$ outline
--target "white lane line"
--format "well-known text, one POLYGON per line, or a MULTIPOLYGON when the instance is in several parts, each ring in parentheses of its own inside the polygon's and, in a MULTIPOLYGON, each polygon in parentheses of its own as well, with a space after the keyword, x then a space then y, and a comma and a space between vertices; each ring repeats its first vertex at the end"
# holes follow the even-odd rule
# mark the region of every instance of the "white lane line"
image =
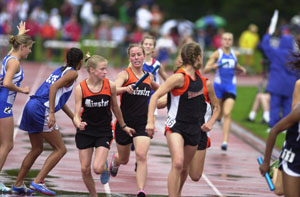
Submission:
POLYGON ((215 192, 218 196, 223 197, 224 195, 214 186, 206 176, 203 172, 202 176, 207 183, 215 192))
MULTIPOLYGON (((36 76, 36 78, 31 88, 30 87, 30 91, 28 95, 29 95, 25 103, 26 104, 30 97, 30 95, 33 95, 41 83, 41 78, 43 78, 39 76, 42 76, 44 72, 45 73, 47 65, 42 64, 40 67, 39 71, 36 76)), ((19 128, 18 126, 14 131, 14 141, 20 129, 19 128)), ((18 119, 17 124, 19 126, 21 121, 22 115, 23 114, 21 114, 18 119)), ((25 108, 25 105, 24 106, 25 108)))

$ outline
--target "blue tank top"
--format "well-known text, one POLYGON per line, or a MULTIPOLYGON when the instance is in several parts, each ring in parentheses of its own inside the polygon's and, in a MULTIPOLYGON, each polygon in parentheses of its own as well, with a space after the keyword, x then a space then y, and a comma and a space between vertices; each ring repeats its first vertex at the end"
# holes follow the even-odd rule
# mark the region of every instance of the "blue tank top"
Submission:
MULTIPOLYGON (((17 92, 16 91, 12 91, 4 87, 0 87, 0 103, 4 103, 8 104, 12 106, 14 103, 16 96, 17 92)), ((7 55, 4 59, 2 64, 2 68, 0 72, 0 77, 1 81, 5 78, 6 72, 6 67, 9 60, 13 58, 17 60, 18 60, 17 57, 9 55, 7 55)), ((20 87, 21 81, 23 80, 24 74, 22 68, 20 64, 20 71, 13 76, 13 80, 12 81, 16 86, 20 87)), ((1 82, 0 85, 3 85, 1 82)))
MULTIPOLYGON (((143 70, 147 72, 151 72, 153 69, 154 68, 158 65, 160 65, 160 62, 157 60, 153 58, 152 60, 152 64, 150 65, 149 65, 144 62, 143 65, 143 70)), ((154 74, 153 72, 154 80, 157 84, 158 82, 159 84, 158 73, 159 68, 154 74)))
MULTIPOLYGON (((57 68, 44 82, 39 88, 36 92, 34 96, 32 96, 32 98, 36 98, 43 103, 45 107, 49 108, 49 90, 51 85, 58 80, 69 70, 75 70, 75 69, 71 67, 67 67, 64 71, 63 69, 63 65, 62 67, 57 68)), ((57 90, 55 101, 55 112, 56 112, 62 108, 65 104, 69 98, 72 92, 73 87, 74 83, 71 86, 67 87, 63 87, 57 90)))
POLYGON ((237 59, 232 49, 230 50, 230 54, 225 54, 222 49, 218 49, 219 55, 219 59, 217 60, 217 64, 220 65, 216 72, 215 81, 216 83, 221 84, 236 84, 235 69, 237 63, 237 59))

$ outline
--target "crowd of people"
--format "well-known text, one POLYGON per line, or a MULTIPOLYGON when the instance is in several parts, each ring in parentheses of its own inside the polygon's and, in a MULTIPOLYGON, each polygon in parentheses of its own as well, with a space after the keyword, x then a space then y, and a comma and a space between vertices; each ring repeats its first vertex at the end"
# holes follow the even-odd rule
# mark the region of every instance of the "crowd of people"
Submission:
MULTIPOLYGON (((91 12, 93 0, 88 1, 76 6, 67 0, 62 8, 68 7, 71 9, 69 18, 65 18, 59 29, 63 28, 62 39, 77 41, 82 36, 97 32, 97 39, 117 39, 122 48, 127 48, 128 66, 120 72, 114 82, 106 78, 108 59, 98 55, 86 55, 78 48, 70 48, 66 54, 66 64, 54 70, 25 105, 23 112, 20 128, 28 132, 31 145, 31 149, 22 162, 17 178, 11 188, 6 187, 0 180, 0 192, 11 192, 19 194, 29 194, 37 191, 47 195, 55 195, 55 191, 48 189, 45 184, 44 179, 66 153, 66 148, 56 124, 55 113, 62 109, 71 120, 76 128, 75 140, 79 153, 83 181, 92 196, 97 196, 95 185, 91 172, 91 164, 95 173, 101 176, 100 180, 105 185, 111 177, 117 176, 120 166, 128 163, 131 149, 134 149, 136 158, 136 172, 137 196, 146 196, 145 189, 147 177, 147 156, 151 140, 155 132, 156 108, 168 108, 165 133, 172 161, 168 179, 168 192, 170 196, 181 196, 181 192, 188 174, 195 182, 200 179, 204 166, 206 150, 210 145, 209 133, 216 121, 223 121, 224 139, 220 149, 227 152, 231 125, 231 115, 236 99, 236 74, 246 74, 246 70, 239 62, 240 53, 233 49, 233 33, 220 31, 217 49, 212 53, 204 65, 204 49, 189 34, 176 41, 169 32, 156 40, 163 15, 159 16, 159 7, 152 5, 156 14, 150 12, 148 5, 140 5, 136 12, 136 28, 131 35, 131 39, 126 39, 128 30, 123 21, 130 23, 129 13, 131 2, 124 3, 122 20, 116 22, 112 28, 108 29, 107 18, 103 18, 98 30, 94 31, 97 18, 85 15, 91 12), (32 166, 43 150, 43 140, 50 144, 53 150, 28 189, 23 181, 32 166), (84 66, 90 75, 75 88, 75 113, 66 104, 71 94, 74 83, 82 66, 84 66), (178 54, 174 72, 170 77, 164 70, 171 53, 176 53, 178 45, 178 54), (107 158, 113 137, 112 128, 118 151, 109 162, 107 158), (216 73, 213 83, 201 75, 212 71, 216 73), (136 84, 147 72, 151 72, 157 65, 160 69, 146 77, 141 83, 136 84), (116 117, 116 123, 112 126, 112 111, 116 117), (83 22, 82 27, 78 21, 77 13, 83 22), (120 107, 117 101, 118 94, 120 98, 120 107), (72 35, 66 33, 68 28, 72 35), (159 76, 163 79, 163 83, 159 80, 159 76), (93 163, 92 156, 95 151, 93 163), (157 18, 156 22, 151 18, 157 18), (111 31, 115 28, 116 32, 111 31)), ((248 119, 254 122, 259 102, 264 108, 263 119, 269 126, 271 131, 267 144, 264 163, 260 168, 262 175, 269 170, 270 157, 277 134, 287 129, 286 143, 283 148, 283 152, 289 151, 289 156, 281 154, 280 163, 283 173, 285 195, 300 194, 299 149, 298 114, 299 90, 299 54, 294 45, 295 39, 287 29, 283 28, 280 32, 279 44, 275 47, 272 43, 272 35, 267 31, 259 44, 256 35, 258 28, 251 23, 248 30, 241 35, 240 42, 246 52, 246 62, 251 62, 254 48, 259 46, 269 63, 269 68, 266 75, 267 85, 259 91, 248 119), (252 36, 255 43, 245 45, 245 39, 252 36)), ((41 26, 51 24, 50 19, 38 4, 33 6, 31 15, 27 21, 18 23, 16 35, 9 38, 12 49, 3 60, 0 79, 0 171, 4 165, 7 156, 13 147, 14 123, 12 109, 17 92, 28 94, 31 88, 20 86, 24 76, 20 60, 28 57, 34 44, 35 37, 32 33, 43 32, 41 26)), ((20 1, 17 7, 15 1, 9 1, 9 8, 16 6, 20 11, 14 10, 18 20, 25 17, 21 10, 30 7, 27 1, 20 1)), ((106 5, 106 11, 113 15, 112 5, 106 5)), ((6 34, 14 32, 12 27, 7 33, 3 25, 1 30, 6 34)), ((52 10, 51 14, 58 15, 58 10, 52 10)), ((3 11, 0 15, 0 25, 3 18, 3 11)))

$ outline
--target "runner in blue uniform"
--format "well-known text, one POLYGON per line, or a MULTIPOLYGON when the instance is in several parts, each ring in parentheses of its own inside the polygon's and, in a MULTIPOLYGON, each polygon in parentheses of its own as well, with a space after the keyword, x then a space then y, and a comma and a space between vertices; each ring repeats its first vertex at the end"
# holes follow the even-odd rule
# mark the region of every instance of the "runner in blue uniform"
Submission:
POLYGON ((38 157, 43 151, 43 143, 44 139, 50 144, 54 151, 49 155, 40 171, 34 180, 30 183, 30 188, 48 195, 55 195, 56 193, 50 190, 45 186, 44 179, 48 174, 56 165, 65 154, 67 151, 60 133, 56 124, 55 113, 61 109, 65 112, 68 117, 73 121, 73 113, 66 104, 66 103, 70 96, 72 91, 73 85, 78 76, 77 70, 81 69, 83 54, 81 50, 77 48, 71 48, 67 53, 67 64, 58 68, 46 79, 33 96, 31 96, 24 109, 20 126, 20 129, 28 132, 32 148, 23 161, 22 165, 17 178, 12 188, 13 191, 18 193, 22 192, 24 178, 38 157))
MULTIPOLYGON (((284 118, 279 121, 271 130, 267 142, 263 164, 259 168, 262 175, 269 171, 270 167, 270 163, 272 152, 276 139, 277 135, 285 130, 287 130, 285 142, 281 152, 280 158, 279 169, 283 171, 283 180, 284 196, 300 196, 300 80, 297 80, 294 90, 293 96, 292 109, 291 113, 284 118)), ((295 61, 290 63, 297 71, 299 75, 300 69, 300 53, 294 53, 295 61)), ((300 48, 300 40, 298 40, 297 44, 300 48)))
MULTIPOLYGON (((29 94, 29 87, 20 87, 22 81, 24 77, 22 67, 20 61, 23 57, 25 60, 30 53, 31 53, 31 49, 34 42, 32 40, 29 36, 25 34, 28 30, 25 29, 25 23, 21 21, 18 27, 17 27, 19 31, 18 35, 9 37, 9 42, 12 46, 12 49, 4 59, 3 58, 2 67, 0 73, 0 173, 10 151, 12 150, 14 142, 13 143, 14 127, 13 113, 12 108, 16 97, 17 91, 25 94, 29 94)), ((0 180, 0 192, 9 192, 10 188, 6 187, 0 180)))
POLYGON ((213 70, 216 70, 216 74, 214 82, 214 86, 215 92, 220 104, 222 113, 220 113, 219 119, 220 121, 223 114, 224 120, 223 126, 224 138, 223 143, 220 148, 225 151, 227 150, 227 146, 228 140, 231 124, 231 113, 234 106, 235 101, 236 97, 236 83, 235 70, 239 70, 242 74, 246 74, 246 69, 239 65, 238 61, 238 57, 239 53, 234 51, 231 49, 233 42, 233 34, 227 32, 222 34, 222 47, 215 51, 210 57, 204 69, 204 73, 207 73, 213 70))

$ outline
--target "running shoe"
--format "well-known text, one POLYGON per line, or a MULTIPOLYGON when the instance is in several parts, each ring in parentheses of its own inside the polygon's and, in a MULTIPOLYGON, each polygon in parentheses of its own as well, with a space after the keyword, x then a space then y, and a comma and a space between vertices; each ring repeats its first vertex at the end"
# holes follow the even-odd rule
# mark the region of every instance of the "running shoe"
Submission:
POLYGON ((31 189, 26 187, 26 186, 23 182, 23 185, 19 187, 17 187, 13 184, 11 189, 12 193, 17 194, 30 194, 34 192, 35 191, 31 189))
POLYGON ((146 197, 146 195, 144 191, 142 190, 141 190, 137 193, 137 197, 146 197))
POLYGON ((109 182, 110 176, 110 172, 108 166, 108 161, 106 161, 105 164, 105 170, 100 176, 100 180, 102 184, 105 184, 109 182))
POLYGON ((221 149, 224 151, 228 150, 227 149, 227 144, 223 143, 221 146, 221 149))
POLYGON ((9 192, 12 190, 8 187, 7 187, 2 183, 0 183, 0 192, 4 192, 4 193, 9 192))
POLYGON ((111 161, 110 166, 110 172, 111 176, 115 177, 116 176, 117 176, 118 171, 120 164, 118 167, 115 163, 115 160, 116 154, 114 154, 111 161))
POLYGON ((42 182, 38 184, 37 184, 32 181, 30 185, 30 188, 34 190, 42 193, 46 195, 56 195, 56 192, 49 190, 46 186, 44 182, 42 182))

